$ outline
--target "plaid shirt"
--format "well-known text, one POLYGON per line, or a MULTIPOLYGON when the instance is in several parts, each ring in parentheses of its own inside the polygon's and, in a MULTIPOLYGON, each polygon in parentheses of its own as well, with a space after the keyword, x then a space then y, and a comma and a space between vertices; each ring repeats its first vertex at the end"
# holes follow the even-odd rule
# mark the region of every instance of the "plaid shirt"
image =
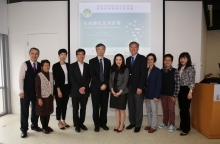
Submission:
MULTIPOLYGON (((175 87, 173 97, 177 97, 179 93, 180 89, 180 77, 178 69, 176 69, 174 76, 175 83, 175 87)), ((169 69, 171 71, 173 67, 171 67, 168 69, 164 68, 164 70, 163 68, 164 72, 168 72, 169 69)))

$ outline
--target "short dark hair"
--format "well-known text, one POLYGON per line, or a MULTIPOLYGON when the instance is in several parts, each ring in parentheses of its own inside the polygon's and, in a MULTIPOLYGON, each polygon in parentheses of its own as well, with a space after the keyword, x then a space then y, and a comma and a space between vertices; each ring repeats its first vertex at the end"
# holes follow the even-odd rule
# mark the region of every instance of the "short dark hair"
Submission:
POLYGON ((80 48, 77 50, 76 51, 76 56, 79 52, 83 52, 85 56, 86 53, 84 49, 80 48))
POLYGON ((32 47, 29 51, 29 55, 31 51, 34 50, 38 51, 38 53, 40 53, 39 49, 35 47, 32 47))
POLYGON ((134 41, 132 41, 131 43, 130 41, 129 48, 132 44, 136 44, 139 49, 139 43, 138 43, 134 41))
POLYGON ((50 61, 46 59, 45 60, 41 60, 41 66, 42 68, 45 63, 49 63, 50 66, 50 61))
POLYGON ((103 46, 106 50, 106 46, 104 44, 100 43, 96 45, 96 49, 101 46, 103 46))
POLYGON ((157 60, 156 55, 154 53, 150 53, 146 56, 146 60, 148 60, 148 57, 151 56, 152 56, 154 60, 154 64, 157 60))
POLYGON ((188 67, 192 66, 192 63, 190 54, 188 52, 184 52, 180 54, 179 57, 178 70, 180 70, 182 66, 181 61, 180 63, 180 59, 186 57, 188 59, 186 65, 184 69, 186 69, 188 67))
POLYGON ((170 54, 166 54, 164 57, 164 61, 166 57, 170 57, 173 62, 173 55, 170 54))
POLYGON ((60 53, 64 53, 68 54, 67 50, 65 49, 61 49, 58 51, 58 55, 62 54, 60 53))

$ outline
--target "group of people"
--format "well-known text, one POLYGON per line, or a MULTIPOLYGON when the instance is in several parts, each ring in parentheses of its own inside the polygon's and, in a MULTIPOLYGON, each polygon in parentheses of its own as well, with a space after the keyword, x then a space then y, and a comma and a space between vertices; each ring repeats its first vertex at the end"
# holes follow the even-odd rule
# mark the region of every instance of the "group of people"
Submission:
POLYGON ((134 132, 138 133, 141 128, 143 117, 143 102, 146 98, 147 110, 148 124, 145 128, 149 133, 153 133, 159 128, 163 128, 167 126, 170 132, 174 132, 175 120, 175 102, 178 97, 181 121, 180 126, 177 130, 181 131, 180 135, 183 136, 188 134, 190 130, 190 103, 192 98, 192 94, 195 82, 195 70, 192 64, 190 55, 186 52, 180 53, 178 68, 176 69, 172 67, 173 57, 170 53, 164 56, 164 68, 160 69, 155 66, 157 59, 155 54, 149 53, 146 57, 138 53, 139 45, 137 42, 131 42, 129 45, 131 56, 125 60, 123 54, 115 54, 112 66, 110 60, 104 57, 106 48, 104 44, 97 44, 96 47, 97 56, 89 60, 89 64, 84 61, 86 53, 84 49, 80 49, 76 50, 76 55, 77 61, 71 64, 65 62, 68 52, 64 49, 59 49, 58 54, 60 61, 52 66, 52 74, 50 71, 50 62, 47 60, 42 60, 41 63, 37 62, 40 53, 37 48, 31 48, 29 52, 30 59, 21 65, 19 78, 21 114, 21 138, 27 137, 29 110, 29 106, 31 101, 31 129, 37 131, 41 131, 47 134, 54 130, 48 126, 51 114, 53 113, 53 101, 55 96, 56 104, 56 118, 58 122, 58 126, 62 130, 70 126, 65 122, 67 106, 69 95, 72 99, 73 111, 73 121, 76 133, 88 129, 84 124, 86 113, 86 107, 89 95, 91 96, 93 111, 94 131, 99 133, 100 127, 105 130, 109 130, 107 123, 107 118, 109 95, 110 91, 110 108, 115 108, 116 122, 116 127, 112 130, 118 133, 122 132, 125 127, 124 123, 126 116, 125 109, 128 102, 129 120, 130 124, 125 128, 128 130, 134 128, 134 132), (163 112, 163 121, 158 127, 158 101, 161 97, 163 112), (42 130, 38 125, 38 116, 42 125, 42 130))

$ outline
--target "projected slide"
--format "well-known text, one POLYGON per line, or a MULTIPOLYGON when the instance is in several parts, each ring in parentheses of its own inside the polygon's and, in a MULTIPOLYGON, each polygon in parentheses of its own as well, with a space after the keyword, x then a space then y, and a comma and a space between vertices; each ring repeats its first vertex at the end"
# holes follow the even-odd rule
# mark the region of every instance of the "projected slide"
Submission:
POLYGON ((96 55, 95 49, 94 48, 96 44, 101 43, 105 44, 107 48, 105 53, 108 55, 114 55, 117 53, 121 53, 126 55, 130 54, 128 46, 131 41, 135 41, 139 43, 141 52, 148 54, 151 50, 151 10, 150 3, 79 3, 79 47, 84 48, 86 52, 91 54, 96 55))

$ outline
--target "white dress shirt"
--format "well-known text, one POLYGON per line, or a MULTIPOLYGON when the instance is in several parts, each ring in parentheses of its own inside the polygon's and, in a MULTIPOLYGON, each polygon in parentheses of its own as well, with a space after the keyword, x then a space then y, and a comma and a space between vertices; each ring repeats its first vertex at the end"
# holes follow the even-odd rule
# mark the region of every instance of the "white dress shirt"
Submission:
MULTIPOLYGON (((19 77, 19 85, 20 93, 24 93, 24 84, 25 74, 27 70, 27 65, 24 61, 24 64, 23 62, 20 68, 19 77)), ((34 64, 33 66, 34 61, 33 63, 30 59, 30 62, 33 68, 34 64)), ((35 64, 36 70, 37 68, 37 64, 39 63, 35 62, 35 64)))
POLYGON ((68 84, 68 73, 67 69, 66 64, 65 64, 61 65, 61 66, 64 72, 65 76, 65 84, 68 84))
POLYGON ((83 76, 84 64, 84 63, 85 62, 81 63, 78 61, 79 68, 82 76, 83 76))

